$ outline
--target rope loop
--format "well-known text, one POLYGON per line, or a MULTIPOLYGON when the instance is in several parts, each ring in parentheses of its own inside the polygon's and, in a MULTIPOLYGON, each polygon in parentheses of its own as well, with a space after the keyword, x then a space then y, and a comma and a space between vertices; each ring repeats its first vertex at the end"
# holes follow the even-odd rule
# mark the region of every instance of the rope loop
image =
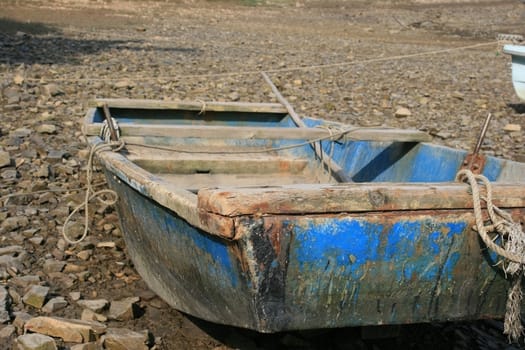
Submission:
POLYGON ((511 279, 511 287, 508 292, 506 307, 506 312, 504 322, 504 334, 506 334, 511 342, 517 342, 524 333, 524 329, 521 320, 521 306, 523 298, 522 283, 525 271, 525 234, 522 229, 520 224, 513 221, 511 215, 497 207, 492 202, 492 187, 490 182, 484 175, 475 175, 469 170, 464 169, 458 172, 456 179, 465 182, 469 184, 472 192, 475 222, 475 228, 486 246, 505 259, 497 263, 502 263, 505 275, 511 279), (481 203, 483 200, 486 204, 486 208, 490 221, 493 223, 485 226, 482 214, 481 203), (499 244, 487 234, 489 232, 496 232, 501 239, 501 243, 499 244), (481 191, 480 184, 485 188, 485 196, 481 195, 481 191))
POLYGON ((68 244, 77 244, 83 241, 87 236, 89 229, 89 220, 90 216, 89 211, 89 202, 96 198, 101 203, 108 206, 116 204, 118 200, 118 194, 114 191, 110 189, 105 189, 94 192, 92 183, 93 179, 93 168, 94 156, 100 152, 107 151, 119 152, 125 145, 124 141, 120 140, 103 143, 99 143, 91 147, 88 160, 86 181, 87 183, 84 201, 76 207, 74 209, 68 216, 65 221, 62 228, 62 235, 68 244), (79 212, 84 207, 84 231, 80 238, 76 240, 70 237, 68 225, 74 215, 79 212), (103 196, 109 196, 109 199, 104 199, 103 196))

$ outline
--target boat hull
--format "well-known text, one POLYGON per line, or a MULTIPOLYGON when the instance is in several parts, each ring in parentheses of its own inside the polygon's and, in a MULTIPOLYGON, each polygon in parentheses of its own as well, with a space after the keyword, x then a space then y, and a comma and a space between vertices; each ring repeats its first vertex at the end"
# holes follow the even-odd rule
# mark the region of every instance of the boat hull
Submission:
POLYGON ((512 59, 512 80, 514 88, 516 93, 520 99, 525 100, 525 46, 515 45, 505 45, 504 52, 511 55, 512 59))
MULTIPOLYGON (((498 258, 486 250, 472 227, 473 217, 470 210, 394 211, 297 215, 246 215, 239 220, 238 231, 242 233, 239 239, 231 240, 211 235, 191 225, 172 211, 145 196, 106 170, 109 185, 119 194, 118 210, 128 251, 138 271, 150 288, 176 309, 209 321, 267 332, 291 330, 458 320, 470 320, 503 316, 508 283, 498 267, 493 267, 498 258)), ((525 214, 524 209, 514 209, 513 213, 518 219, 525 214)))

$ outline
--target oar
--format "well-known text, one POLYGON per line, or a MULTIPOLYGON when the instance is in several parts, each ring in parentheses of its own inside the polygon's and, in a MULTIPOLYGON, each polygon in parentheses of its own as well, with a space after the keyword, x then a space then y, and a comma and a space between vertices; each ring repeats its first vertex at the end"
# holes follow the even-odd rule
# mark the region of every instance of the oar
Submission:
MULTIPOLYGON (((312 146, 316 155, 320 158, 324 165, 328 167, 336 180, 339 182, 354 182, 333 159, 325 152, 322 149, 317 143, 313 143, 312 146)), ((299 115, 298 115, 290 104, 279 91, 265 72, 261 72, 265 80, 270 86, 273 92, 276 96, 279 102, 284 105, 295 124, 300 128, 308 128, 299 115)))

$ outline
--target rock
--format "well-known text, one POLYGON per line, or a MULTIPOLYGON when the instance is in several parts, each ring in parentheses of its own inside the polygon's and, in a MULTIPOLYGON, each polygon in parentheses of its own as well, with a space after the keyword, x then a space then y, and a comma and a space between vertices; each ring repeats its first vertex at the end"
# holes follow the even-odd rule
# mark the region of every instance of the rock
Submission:
POLYGON ((10 282, 14 285, 25 289, 27 287, 30 285, 36 285, 40 284, 40 277, 37 275, 27 275, 23 276, 17 277, 11 279, 10 282))
POLYGON ((135 85, 134 83, 128 80, 123 80, 119 81, 114 84, 114 88, 117 89, 125 88, 132 89, 135 85))
POLYGON ((110 350, 148 350, 149 332, 137 332, 130 330, 122 328, 108 328, 105 336, 104 337, 104 343, 105 349, 110 350))
POLYGON ((111 241, 106 241, 108 242, 101 242, 97 243, 96 247, 99 248, 114 248, 116 247, 116 243, 111 241))
POLYGON ((6 288, 2 286, 0 286, 0 323, 5 323, 11 320, 10 314, 11 298, 6 288))
POLYGON ((49 97, 53 97, 58 96, 63 94, 62 90, 61 90, 57 84, 51 83, 50 84, 44 85, 41 87, 41 91, 42 95, 49 97))
POLYGON ((57 128, 55 125, 51 124, 41 124, 43 125, 39 125, 36 129, 36 131, 42 134, 56 134, 57 132, 57 128))
POLYGON ((33 132, 31 129, 25 128, 19 128, 10 133, 10 136, 15 137, 23 138, 29 136, 33 132))
MULTIPOLYGON (((27 258, 27 254, 26 250, 22 246, 15 245, 11 246, 0 248, 0 267, 10 268, 14 267, 19 270, 24 269, 24 262, 27 258)), ((4 221, 0 227, 0 232, 10 232, 14 230, 13 227, 18 228, 20 223, 16 219, 14 223, 11 221, 7 222, 8 220, 17 218, 9 218, 4 221)))
POLYGON ((11 160, 9 152, 4 151, 0 151, 0 168, 8 166, 11 164, 11 160))
MULTIPOLYGON (((24 216, 14 216, 16 217, 11 217, 4 220, 0 226, 0 231, 3 232, 10 232, 23 227, 27 226, 29 223, 28 217, 24 216)), ((3 254, 0 248, 0 255, 2 255, 3 254)))
POLYGON ((55 340, 48 336, 40 334, 25 334, 18 337, 15 342, 18 350, 57 350, 57 346, 55 340))
POLYGON ((459 100, 464 100, 464 94, 458 91, 454 91, 451 96, 454 98, 458 99, 459 100))
POLYGON ((106 332, 106 326, 101 323, 93 321, 85 321, 73 319, 68 319, 56 317, 45 317, 41 316, 30 319, 25 325, 25 330, 28 331, 44 334, 63 339, 63 341, 67 342, 82 343, 97 340, 100 336, 106 332))
POLYGON ((25 312, 15 312, 13 313, 15 317, 15 318, 13 322, 13 326, 15 326, 17 330, 18 334, 22 334, 24 332, 24 328, 26 323, 33 318, 33 316, 25 312))
POLYGON ((13 82, 17 85, 22 85, 25 80, 23 76, 20 74, 16 74, 13 79, 13 82))
POLYGON ((108 318, 121 321, 131 320, 137 317, 140 311, 140 309, 137 303, 141 300, 137 297, 129 297, 124 299, 116 301, 112 301, 109 309, 108 318))
POLYGON ((49 287, 37 285, 33 285, 29 290, 23 297, 22 300, 24 304, 32 306, 39 309, 43 306, 49 292, 49 287))
POLYGON ((77 301, 77 304, 82 307, 90 310, 94 312, 98 313, 106 309, 109 304, 109 301, 105 299, 96 299, 92 300, 81 300, 77 301))
POLYGON ((231 101, 239 101, 240 97, 239 93, 237 92, 233 92, 228 95, 228 96, 231 101))
POLYGON ((60 150, 50 150, 47 155, 46 159, 49 163, 54 164, 61 163, 63 158, 67 158, 69 155, 66 151, 60 150))
POLYGON ((521 125, 517 124, 508 124, 502 129, 506 132, 517 132, 521 131, 521 125))
POLYGON ((96 342, 88 342, 90 343, 78 344, 74 345, 70 347, 70 350, 101 350, 102 348, 100 344, 96 342))
POLYGON ((82 312, 81 316, 81 320, 92 321, 105 322, 107 321, 107 317, 101 314, 95 312, 89 309, 84 309, 82 312))
POLYGON ((42 311, 46 313, 52 313, 58 310, 65 308, 68 304, 64 297, 59 296, 51 299, 43 306, 42 311))
POLYGON ((88 250, 83 250, 76 254, 76 256, 80 259, 85 261, 89 259, 93 254, 93 250, 91 249, 86 249, 88 250))
POLYGON ((13 180, 18 178, 19 176, 19 174, 17 170, 15 169, 6 169, 0 173, 0 177, 6 180, 13 180))
POLYGON ((0 329, 0 339, 3 339, 11 337, 12 335, 16 333, 16 329, 14 325, 8 325, 0 329))
POLYGON ((411 111, 408 109, 404 107, 401 107, 396 110, 395 115, 396 118, 404 118, 412 115, 411 111))
POLYGON ((81 293, 79 292, 70 292, 69 294, 70 298, 74 301, 78 301, 81 297, 81 293))
POLYGON ((61 272, 64 268, 66 264, 65 262, 56 260, 54 259, 46 259, 43 266, 43 271, 47 274, 54 272, 61 272))

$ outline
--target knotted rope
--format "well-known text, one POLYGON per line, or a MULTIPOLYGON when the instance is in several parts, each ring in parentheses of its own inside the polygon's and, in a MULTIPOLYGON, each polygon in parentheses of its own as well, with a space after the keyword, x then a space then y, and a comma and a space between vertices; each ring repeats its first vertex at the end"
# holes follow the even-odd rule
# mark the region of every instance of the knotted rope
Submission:
POLYGON ((103 189, 98 191, 94 191, 92 183, 93 179, 93 168, 94 156, 100 152, 110 150, 116 152, 120 151, 125 145, 123 141, 119 140, 120 141, 114 141, 97 144, 91 147, 87 167, 86 183, 87 183, 84 201, 73 210, 66 219, 62 228, 62 235, 67 242, 71 244, 77 244, 83 241, 87 235, 89 230, 89 202, 95 198, 100 202, 106 205, 113 205, 118 201, 118 196, 116 192, 110 189, 103 189), (82 209, 84 207, 84 230, 82 235, 78 240, 71 239, 68 230, 68 224, 74 215, 82 209), (109 195, 111 199, 103 199, 102 195, 109 195))
POLYGON ((486 246, 495 252, 506 260, 502 260, 503 266, 503 271, 510 276, 512 285, 508 293, 504 323, 504 332, 508 337, 510 341, 517 342, 524 333, 524 329, 521 320, 521 303, 523 299, 523 293, 521 285, 525 272, 525 235, 519 223, 515 223, 510 215, 506 212, 500 209, 492 203, 492 187, 490 182, 484 175, 475 175, 469 170, 460 170, 456 176, 456 180, 461 180, 466 182, 470 185, 472 193, 475 219, 476 226, 475 227, 486 246), (482 200, 486 203, 486 207, 491 224, 485 226, 482 214, 481 203, 482 200), (501 244, 496 243, 488 234, 488 232, 497 232, 501 240, 501 244), (481 196, 480 183, 485 189, 485 196, 481 196))

